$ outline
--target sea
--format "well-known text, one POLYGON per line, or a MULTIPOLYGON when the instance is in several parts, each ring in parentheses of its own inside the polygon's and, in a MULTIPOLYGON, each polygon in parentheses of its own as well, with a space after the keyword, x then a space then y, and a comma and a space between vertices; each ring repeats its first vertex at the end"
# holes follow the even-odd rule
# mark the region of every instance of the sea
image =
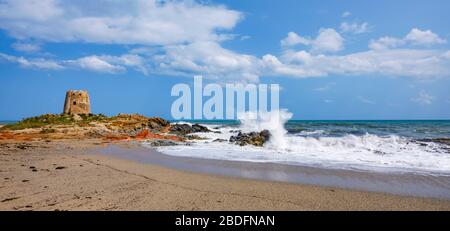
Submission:
MULTIPOLYGON (((253 120, 227 121, 214 120, 206 121, 177 121, 177 123, 201 124, 208 127, 212 132, 195 134, 205 139, 192 141, 184 145, 158 147, 157 151, 172 156, 245 162, 270 163, 289 165, 315 167, 330 169, 359 170, 372 172, 381 172, 416 173, 428 175, 450 175, 450 120, 341 120, 337 121, 329 120, 291 120, 288 115, 282 120, 257 121, 253 120), (230 137, 240 132, 260 131, 267 128, 271 133, 271 139, 262 147, 248 146, 239 146, 228 142, 230 137)), ((150 147, 150 143, 142 145, 150 147)))
POLYGON ((18 121, 8 120, 0 120, 0 125, 5 125, 15 123, 18 121))
MULTIPOLYGON (((192 140, 186 144, 158 147, 157 151, 170 156, 187 157, 216 160, 264 163, 271 163, 332 169, 357 170, 379 172, 416 173, 430 175, 441 175, 450 176, 450 120, 290 120, 288 115, 284 118, 275 120, 261 121, 248 119, 234 120, 207 120, 171 121, 177 123, 200 124, 209 128, 212 132, 195 134, 205 139, 200 140, 192 140), (227 142, 230 137, 242 132, 260 131, 265 129, 270 130, 272 137, 263 147, 248 146, 240 146, 227 142)), ((2 125, 13 123, 17 121, 0 121, 2 125)), ((149 144, 144 142, 143 146, 155 149, 149 144)))

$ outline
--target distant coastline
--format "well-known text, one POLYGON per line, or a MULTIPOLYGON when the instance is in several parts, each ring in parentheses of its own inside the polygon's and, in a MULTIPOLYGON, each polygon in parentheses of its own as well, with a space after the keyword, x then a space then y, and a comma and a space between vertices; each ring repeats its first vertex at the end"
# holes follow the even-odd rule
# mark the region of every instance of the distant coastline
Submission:
MULTIPOLYGON (((298 123, 317 122, 328 122, 326 123, 334 122, 341 123, 350 122, 354 123, 375 122, 449 122, 450 120, 450 119, 382 119, 378 120, 364 119, 351 119, 347 120, 333 119, 323 119, 325 120, 319 119, 292 119, 287 121, 287 123, 298 122, 298 123)), ((210 124, 238 124, 241 122, 238 120, 172 120, 168 119, 169 122, 174 123, 180 123, 185 122, 189 123, 210 124)))
MULTIPOLYGON (((354 120, 326 119, 304 119, 306 120, 300 119, 292 119, 287 122, 293 122, 357 122, 355 123, 362 122, 391 122, 389 121, 396 122, 446 122, 450 121, 450 117, 449 119, 382 119, 378 120, 364 119, 359 120, 359 119, 354 120)), ((174 120, 168 119, 167 121, 171 122, 172 123, 179 123, 183 122, 192 123, 198 123, 203 124, 201 123, 214 124, 220 124, 224 123, 229 124, 240 124, 239 120, 174 120)), ((4 125, 7 124, 11 124, 19 122, 21 120, 0 120, 0 124, 4 125)))
POLYGON ((0 120, 0 125, 13 124, 19 122, 16 120, 0 120))

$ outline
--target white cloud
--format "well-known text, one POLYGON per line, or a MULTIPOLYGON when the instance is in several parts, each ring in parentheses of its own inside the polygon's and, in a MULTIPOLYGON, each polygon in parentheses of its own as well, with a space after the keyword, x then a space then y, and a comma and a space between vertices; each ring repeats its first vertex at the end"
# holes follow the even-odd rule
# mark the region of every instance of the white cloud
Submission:
POLYGON ((327 91, 336 85, 336 83, 335 82, 331 82, 326 84, 325 85, 314 89, 316 91, 327 91))
POLYGON ((191 1, 170 1, 166 2, 154 0, 120 1, 99 0, 95 2, 84 0, 75 1, 63 0, 34 0, 30 1, 18 0, 6 0, 0 3, 0 28, 6 30, 12 36, 19 39, 29 38, 53 42, 74 42, 78 41, 96 43, 163 45, 190 42, 202 40, 219 40, 223 38, 217 31, 232 29, 242 16, 239 12, 227 9, 222 6, 204 5, 191 1))
POLYGON ((387 37, 383 37, 377 40, 372 40, 369 45, 369 49, 377 50, 395 48, 405 45, 426 46, 441 44, 446 43, 446 40, 442 39, 436 34, 429 30, 422 31, 416 28, 414 28, 403 38, 387 37))
POLYGON ((343 49, 343 44, 344 40, 340 34, 336 30, 329 28, 324 29, 320 29, 318 36, 314 39, 310 39, 298 35, 294 32, 289 32, 288 35, 285 39, 281 40, 281 44, 284 46, 291 46, 299 44, 311 46, 311 51, 315 53, 331 52, 335 52, 339 51, 343 49))
POLYGON ((416 98, 412 98, 411 101, 415 102, 421 105, 428 105, 432 104, 435 98, 431 95, 430 95, 424 91, 421 91, 417 97, 416 98))
POLYGON ((406 35, 405 40, 410 42, 415 45, 428 45, 443 44, 447 41, 441 38, 430 30, 422 31, 416 28, 414 28, 406 35))
MULTIPOLYGON (((132 69, 146 74, 157 74, 173 76, 190 76, 197 74, 222 80, 233 79, 248 81, 258 81, 259 76, 273 76, 303 78, 333 75, 363 75, 404 76, 420 78, 450 76, 450 51, 418 49, 415 46, 427 46, 444 43, 444 39, 430 31, 411 30, 404 38, 384 37, 370 43, 370 50, 342 55, 332 54, 344 49, 344 40, 339 32, 331 28, 320 29, 316 37, 304 37, 290 31, 287 37, 280 42, 283 47, 282 54, 278 56, 270 54, 258 57, 233 51, 222 47, 221 42, 228 39, 244 39, 248 37, 224 32, 232 29, 242 17, 242 13, 217 5, 203 4, 192 1, 160 1, 152 0, 118 1, 101 0, 94 2, 87 0, 70 1, 56 0, 27 1, 23 0, 5 0, 0 2, 0 28, 19 40, 14 46, 17 50, 27 51, 38 50, 39 46, 34 46, 25 41, 35 41, 39 44, 46 42, 83 42, 97 44, 132 44, 123 55, 91 55, 65 60, 33 59, 0 54, 0 60, 17 64, 25 68, 42 69, 80 69, 106 73, 122 73, 132 69), (295 50, 294 45, 303 45, 308 47, 301 50, 295 50), (398 48, 407 45, 415 47, 398 48)), ((369 26, 363 24, 345 24, 340 30, 356 33, 366 30, 369 26)))
MULTIPOLYGON (((117 1, 101 0, 94 3, 86 0, 72 1, 59 0, 27 1, 5 0, 0 5, 0 28, 6 30, 11 36, 20 40, 31 39, 43 42, 82 42, 106 44, 127 44, 140 45, 140 48, 130 50, 130 54, 119 56, 93 55, 72 60, 61 60, 55 63, 62 66, 106 73, 117 73, 125 71, 128 67, 133 68, 145 74, 152 72, 174 74, 200 73, 217 77, 223 74, 232 75, 243 73, 249 79, 257 78, 252 71, 246 70, 254 67, 252 62, 258 58, 236 53, 221 47, 220 42, 238 37, 234 34, 223 34, 225 30, 232 29, 243 16, 240 12, 228 9, 221 5, 203 4, 191 0, 181 1, 159 1, 155 0, 117 1)), ((30 51, 33 47, 15 46, 19 49, 30 51)), ((249 35, 241 38, 248 39, 249 35)))
POLYGON ((359 101, 365 104, 376 104, 376 102, 372 100, 366 98, 362 96, 359 96, 357 97, 358 101, 359 101))
POLYGON ((311 62, 315 58, 308 52, 303 50, 297 51, 289 50, 285 50, 281 58, 286 62, 288 63, 295 64, 306 64, 311 62))
POLYGON ((115 65, 112 64, 104 60, 100 57, 96 56, 89 56, 81 58, 74 60, 66 61, 67 64, 73 66, 78 67, 82 69, 98 72, 105 73, 115 73, 124 72, 125 68, 121 66, 115 65))
POLYGON ((310 45, 311 44, 311 40, 307 38, 299 36, 299 35, 294 32, 289 32, 287 37, 285 39, 281 40, 281 45, 284 46, 292 46, 300 44, 306 45, 310 45))
POLYGON ((39 69, 54 70, 69 69, 67 68, 92 71, 102 73, 108 73, 113 74, 126 72, 127 67, 133 68, 147 75, 148 71, 145 62, 142 57, 132 54, 128 54, 120 56, 97 56, 95 55, 83 57, 72 60, 57 60, 59 61, 45 59, 41 58, 37 59, 27 59, 23 57, 17 57, 0 53, 0 61, 5 61, 19 64, 22 68, 39 69))
POLYGON ((240 37, 241 42, 242 41, 251 39, 251 36, 247 35, 244 35, 240 37))
POLYGON ((304 51, 296 51, 288 50, 281 56, 281 60, 276 59, 276 57, 271 58, 277 60, 276 67, 273 71, 289 69, 289 74, 285 71, 276 73, 279 75, 288 75, 301 78, 334 75, 366 75, 397 76, 402 76, 422 78, 450 76, 450 59, 445 57, 445 52, 432 50, 396 49, 390 50, 372 50, 344 55, 339 56, 331 55, 314 55, 304 51))
POLYGON ((121 73, 131 68, 146 74, 153 73, 172 76, 192 76, 196 74, 201 74, 207 77, 225 81, 229 79, 248 81, 258 81, 258 76, 268 76, 306 78, 333 75, 343 76, 352 75, 404 76, 418 78, 427 78, 446 77, 450 76, 450 59, 447 51, 429 50, 401 49, 372 50, 344 55, 333 55, 313 54, 303 50, 298 51, 290 50, 285 50, 279 58, 273 55, 268 54, 260 58, 254 56, 237 53, 226 49, 215 42, 199 42, 191 44, 168 46, 157 49, 153 48, 146 49, 142 48, 135 49, 133 54, 126 54, 119 56, 88 56, 73 60, 56 61, 41 59, 28 60, 12 56, 2 55, 3 60, 19 64, 23 67, 30 68, 55 69, 70 68, 83 69, 106 73, 121 73))
POLYGON ((24 61, 16 57, 8 56, 7 60, 20 64, 24 67, 43 68, 49 69, 74 68, 106 73, 124 73, 129 67, 145 74, 154 73, 166 75, 185 76, 191 76, 195 74, 202 74, 207 77, 223 80, 230 79, 249 81, 257 81, 259 76, 278 76, 302 78, 326 76, 331 75, 370 75, 393 76, 403 76, 419 78, 424 78, 444 76, 450 76, 450 60, 446 55, 447 51, 403 49, 374 50, 337 56, 333 55, 315 55, 305 51, 286 50, 280 58, 269 54, 259 58, 254 56, 236 53, 226 49, 214 42, 201 42, 184 45, 167 46, 158 51, 151 49, 140 49, 138 54, 127 54, 119 56, 88 56, 73 60, 64 60, 59 62, 44 60, 30 60, 24 61))
POLYGON ((448 51, 444 53, 443 56, 445 58, 450 59, 450 51, 448 51))
POLYGON ((380 50, 394 48, 402 45, 405 43, 404 40, 392 37, 383 37, 376 40, 374 40, 370 41, 369 46, 370 49, 375 50, 380 50))
POLYGON ((215 78, 228 78, 241 79, 243 78, 252 81, 256 81, 258 78, 258 74, 260 66, 260 60, 253 56, 233 52, 222 47, 217 42, 198 42, 185 45, 170 46, 163 48, 163 54, 152 55, 150 58, 152 63, 157 64, 154 68, 159 72, 166 73, 175 73, 179 74, 186 73, 196 73, 215 78))
POLYGON ((8 62, 15 63, 25 68, 39 69, 56 70, 60 70, 64 68, 64 67, 57 62, 55 61, 38 58, 36 59, 27 59, 23 57, 19 57, 8 55, 1 53, 0 54, 0 61, 3 60, 8 62))
POLYGON ((61 61, 61 64, 71 68, 75 68, 97 72, 104 73, 110 73, 112 74, 123 73, 127 71, 127 68, 131 68, 144 74, 144 75, 148 75, 149 71, 145 62, 144 58, 138 55, 134 54, 126 54, 119 56, 103 55, 99 56, 95 55, 88 56, 73 60, 69 60, 61 61))
POLYGON ((359 34, 370 32, 370 28, 368 23, 367 22, 361 23, 354 22, 352 23, 346 22, 342 22, 340 26, 340 30, 344 33, 348 33, 359 34))
POLYGON ((15 50, 22 52, 31 53, 38 52, 42 49, 41 48, 39 45, 35 44, 26 43, 16 42, 18 43, 13 43, 12 46, 15 50))
POLYGON ((343 49, 343 43, 344 39, 342 38, 340 34, 333 29, 327 28, 329 29, 321 29, 317 38, 313 41, 312 46, 312 51, 323 52, 335 52, 339 51, 343 49))
POLYGON ((42 22, 47 21, 54 18, 62 16, 64 12, 60 7, 56 0, 5 0, 0 3, 0 17, 2 21, 6 19, 11 20, 8 24, 19 24, 15 26, 17 27, 24 26, 26 23, 31 21, 36 22, 42 22))
POLYGON ((265 72, 263 72, 267 75, 278 76, 285 76, 303 78, 322 76, 326 75, 326 73, 310 68, 304 68, 304 67, 281 62, 278 58, 272 55, 268 54, 262 57, 262 59, 265 72))
POLYGON ((342 13, 342 17, 345 18, 349 17, 351 14, 351 12, 347 11, 346 11, 342 13))
POLYGON ((118 66, 122 69, 126 69, 123 67, 129 67, 133 68, 138 71, 139 71, 145 75, 149 75, 149 71, 146 65, 145 60, 141 56, 133 54, 124 54, 126 55, 116 56, 100 56, 99 58, 103 60, 105 62, 118 66))

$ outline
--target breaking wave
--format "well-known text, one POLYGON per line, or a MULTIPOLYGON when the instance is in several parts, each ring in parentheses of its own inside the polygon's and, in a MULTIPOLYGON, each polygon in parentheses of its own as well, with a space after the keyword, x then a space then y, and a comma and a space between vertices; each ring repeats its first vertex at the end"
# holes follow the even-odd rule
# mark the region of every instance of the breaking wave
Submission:
MULTIPOLYGON (((326 130, 326 126, 322 126, 318 129, 301 130, 294 133, 288 132, 284 125, 293 115, 285 110, 276 114, 272 114, 262 118, 254 119, 254 115, 249 115, 242 117, 240 126, 218 125, 204 125, 216 132, 210 133, 198 133, 198 135, 207 139, 193 142, 189 145, 182 145, 157 148, 161 152, 169 155, 213 159, 239 161, 264 162, 343 169, 353 169, 373 171, 403 171, 432 174, 441 174, 450 175, 450 157, 449 146, 436 142, 422 142, 416 138, 408 137, 395 134, 372 134, 367 132, 362 134, 345 133, 337 135, 328 135, 333 133, 326 130), (228 139, 239 131, 245 132, 265 130, 269 130, 271 134, 270 141, 263 147, 246 146, 242 147, 223 141, 228 139)), ((388 125, 383 124, 383 128, 388 125)))

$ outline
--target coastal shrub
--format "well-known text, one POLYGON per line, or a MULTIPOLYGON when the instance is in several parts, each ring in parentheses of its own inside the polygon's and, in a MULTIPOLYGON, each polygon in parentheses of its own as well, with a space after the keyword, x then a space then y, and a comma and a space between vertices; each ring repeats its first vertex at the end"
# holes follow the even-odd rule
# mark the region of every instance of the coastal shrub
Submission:
MULTIPOLYGON (((20 130, 30 128, 48 128, 49 126, 60 125, 74 125, 82 127, 88 127, 96 125, 90 122, 97 122, 105 124, 109 129, 127 130, 134 131, 147 128, 159 130, 169 125, 169 122, 161 118, 155 117, 149 118, 142 115, 134 114, 121 114, 111 117, 101 114, 81 114, 77 115, 61 114, 46 114, 39 116, 24 119, 16 123, 6 125, 0 128, 0 130, 20 130)), ((51 130, 42 130, 41 133, 52 133, 51 130)))
POLYGON ((86 123, 93 122, 104 122, 109 119, 108 118, 108 117, 102 114, 82 114, 78 115, 84 120, 82 121, 86 123))
POLYGON ((18 130, 30 128, 37 128, 49 125, 70 124, 74 122, 73 116, 60 114, 61 115, 50 114, 46 114, 44 115, 38 116, 24 119, 14 124, 5 125, 5 126, 1 128, 4 130, 18 130))
MULTIPOLYGON (((38 128, 50 125, 69 125, 77 123, 73 115, 63 114, 46 114, 44 115, 38 116, 24 119, 16 123, 6 125, 0 129, 3 130, 20 130, 30 128, 38 128)), ((85 115, 78 115, 84 120, 80 121, 83 123, 87 123, 95 121, 104 121, 108 119, 108 117, 104 115, 100 114, 97 115, 93 114, 89 114, 85 115)))

